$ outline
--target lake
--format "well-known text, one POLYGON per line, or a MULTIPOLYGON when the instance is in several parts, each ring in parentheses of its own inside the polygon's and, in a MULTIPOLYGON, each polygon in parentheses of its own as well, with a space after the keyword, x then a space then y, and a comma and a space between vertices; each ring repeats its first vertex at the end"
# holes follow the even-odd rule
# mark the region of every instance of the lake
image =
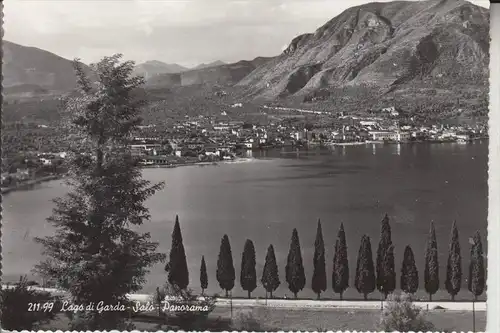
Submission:
MULTIPOLYGON (((487 209, 487 175, 488 141, 478 141, 468 145, 452 144, 370 145, 340 147, 330 150, 318 150, 306 152, 254 152, 252 159, 212 166, 191 166, 168 169, 158 168, 144 170, 144 178, 155 182, 166 181, 166 187, 147 201, 152 218, 141 227, 141 231, 150 232, 154 241, 160 242, 159 251, 168 254, 175 215, 179 215, 190 275, 190 287, 199 292, 199 273, 201 256, 205 255, 209 281, 208 293, 222 293, 215 278, 216 264, 221 238, 225 233, 229 236, 236 273, 234 296, 247 296, 238 284, 243 246, 247 238, 253 241, 256 249, 258 286, 252 295, 261 296, 266 295, 260 283, 267 247, 272 243, 276 252, 281 283, 275 296, 292 296, 284 280, 286 259, 293 228, 298 230, 306 274, 306 286, 298 297, 314 297, 311 287, 313 247, 318 219, 321 219, 326 250, 328 288, 324 297, 333 297, 331 286, 331 274, 334 244, 340 223, 344 223, 347 240, 351 282, 353 287, 357 254, 362 234, 370 236, 374 254, 379 240, 380 222, 386 212, 390 218, 395 254, 398 288, 403 250, 408 243, 414 251, 420 277, 420 286, 423 286, 424 251, 430 222, 435 222, 439 251, 441 285, 444 284, 448 242, 452 222, 456 220, 459 230, 462 251, 464 276, 462 297, 467 297, 465 278, 468 268, 470 246, 467 239, 480 229, 486 251, 487 209)), ((51 199, 65 194, 68 188, 60 181, 52 181, 38 185, 33 190, 12 192, 3 198, 3 280, 17 280, 20 274, 29 274, 30 269, 42 258, 41 247, 33 242, 33 237, 51 235, 54 229, 45 222, 53 207, 51 199)), ((167 279, 163 263, 152 268, 143 292, 152 292, 167 279)), ((351 287, 345 297, 359 297, 358 293, 351 287)))

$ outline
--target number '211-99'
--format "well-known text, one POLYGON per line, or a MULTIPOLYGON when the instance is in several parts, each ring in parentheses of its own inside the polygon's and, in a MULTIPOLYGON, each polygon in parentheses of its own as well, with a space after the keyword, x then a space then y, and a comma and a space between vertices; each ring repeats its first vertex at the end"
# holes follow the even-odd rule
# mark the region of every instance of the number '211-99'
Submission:
POLYGON ((54 307, 54 302, 45 302, 43 303, 28 303, 28 312, 40 312, 38 311, 48 312, 52 311, 54 307))

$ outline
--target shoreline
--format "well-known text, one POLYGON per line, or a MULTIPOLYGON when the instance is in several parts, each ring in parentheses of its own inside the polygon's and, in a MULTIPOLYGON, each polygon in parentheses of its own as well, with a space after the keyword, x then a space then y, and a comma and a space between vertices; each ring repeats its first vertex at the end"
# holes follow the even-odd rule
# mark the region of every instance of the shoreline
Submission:
MULTIPOLYGON (((28 180, 24 182, 14 185, 16 186, 2 187, 1 190, 1 194, 4 195, 16 191, 31 190, 31 187, 46 182, 62 179, 66 176, 63 175, 51 175, 42 177, 28 180)), ((221 163, 233 163, 242 160, 247 160, 250 158, 237 158, 232 160, 224 160, 211 162, 201 161, 196 161, 185 163, 174 164, 166 165, 145 165, 140 167, 141 169, 162 168, 171 168, 191 166, 203 166, 218 165, 221 163)))
MULTIPOLYGON (((322 300, 312 299, 281 299, 275 298, 271 299, 259 298, 250 299, 241 297, 236 298, 216 297, 216 305, 222 307, 265 307, 289 309, 309 309, 313 310, 342 308, 340 309, 380 309, 381 305, 387 301, 373 300, 334 300, 328 299, 322 300)), ((473 303, 476 311, 486 311, 487 307, 487 301, 412 301, 415 305, 430 311, 435 310, 460 311, 472 311, 473 303)), ((127 298, 133 302, 145 303, 153 299, 155 295, 149 294, 127 294, 127 298)), ((55 288, 46 288, 34 286, 30 286, 29 289, 39 291, 46 292, 56 296, 64 296, 69 294, 66 291, 55 288)), ((7 285, 3 284, 0 288, 4 289, 15 288, 15 285, 7 285)), ((199 299, 203 299, 203 296, 198 296, 199 299)))
POLYGON ((10 193, 15 191, 28 190, 33 186, 41 183, 64 178, 64 176, 62 175, 48 175, 50 176, 46 176, 29 180, 15 185, 15 186, 6 187, 2 187, 1 189, 1 193, 2 195, 10 193))
MULTIPOLYGON (((196 160, 192 161, 187 161, 183 163, 169 164, 144 165, 140 166, 141 169, 162 168, 173 168, 191 166, 217 166, 222 163, 236 163, 239 161, 244 161, 254 159, 250 157, 236 157, 231 160, 205 161, 200 161, 196 160)), ((64 178, 64 175, 50 175, 40 178, 32 179, 14 186, 6 187, 1 187, 1 194, 3 195, 15 191, 30 190, 30 187, 41 183, 64 178)), ((331 147, 354 146, 358 146, 374 144, 398 144, 397 142, 371 141, 367 141, 363 142, 354 142, 332 143, 325 146, 324 148, 331 147)), ((457 142, 446 141, 417 141, 413 142, 400 142, 399 144, 455 144, 457 142)), ((471 143, 474 141, 485 140, 488 138, 477 138, 467 143, 471 143)), ((257 149, 251 151, 269 150, 269 148, 257 149)), ((295 153, 294 151, 285 153, 295 153)))

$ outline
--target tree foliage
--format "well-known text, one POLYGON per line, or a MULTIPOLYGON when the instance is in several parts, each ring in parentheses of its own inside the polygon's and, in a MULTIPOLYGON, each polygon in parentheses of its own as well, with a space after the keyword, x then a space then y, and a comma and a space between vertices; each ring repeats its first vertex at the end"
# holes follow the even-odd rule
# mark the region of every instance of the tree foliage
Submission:
POLYGON ((279 274, 274 251, 273 245, 269 245, 267 252, 261 281, 263 285, 265 290, 270 293, 270 297, 272 298, 272 293, 280 286, 279 274))
POLYGON ((48 323, 55 318, 59 311, 61 305, 58 299, 46 292, 40 292, 32 289, 29 282, 25 277, 21 277, 19 281, 14 288, 8 288, 2 287, 0 294, 0 305, 1 325, 3 329, 15 331, 19 331, 26 330, 31 331, 39 329, 40 325, 48 323), (49 304, 53 304, 52 308, 48 308, 49 304))
POLYGON ((371 246, 370 239, 367 235, 362 235, 361 243, 358 255, 355 279, 355 287, 359 293, 363 294, 365 300, 367 299, 367 295, 371 293, 375 290, 376 285, 372 251, 371 246))
POLYGON ((296 299, 298 292, 304 288, 306 282, 301 250, 300 245, 298 233, 295 227, 293 230, 291 242, 289 251, 287 259, 287 264, 285 268, 286 276, 286 280, 288 284, 289 289, 293 294, 296 299))
POLYGON ((471 249, 471 255, 469 268, 468 289, 474 296, 475 300, 484 292, 485 284, 485 270, 483 253, 481 237, 478 230, 473 237, 473 243, 471 249))
POLYGON ((413 252, 410 246, 408 244, 405 248, 403 261, 401 271, 401 279, 400 277, 401 285, 401 290, 405 292, 410 294, 414 294, 418 290, 419 280, 418 271, 416 266, 413 252))
POLYGON ((200 275, 200 284, 202 291, 202 295, 204 294, 204 290, 208 287, 208 278, 204 256, 203 255, 201 260, 200 275))
POLYGON ((392 245, 391 234, 391 230, 389 222, 389 218, 386 213, 381 223, 381 235, 377 251, 376 263, 377 275, 377 289, 381 292, 387 297, 387 294, 393 291, 395 287, 394 260, 394 256, 387 257, 387 253, 392 245), (384 275, 386 271, 389 275, 388 276, 384 275), (390 261, 392 257, 392 262, 390 261))
MULTIPOLYGON (((75 61, 79 90, 79 94, 67 100, 64 115, 68 117, 67 128, 74 142, 79 144, 70 147, 68 184, 71 190, 65 197, 56 199, 53 214, 47 220, 57 229, 54 236, 36 239, 43 247, 43 253, 48 257, 35 268, 41 274, 57 281, 58 286, 69 290, 73 304, 78 305, 96 304, 101 301, 106 305, 127 304, 126 294, 139 291, 151 266, 165 259, 165 255, 156 253, 157 243, 151 242, 149 233, 140 233, 133 230, 151 218, 144 202, 164 185, 153 184, 143 179, 137 159, 131 155, 128 145, 132 131, 142 122, 139 113, 145 102, 134 93, 145 81, 141 78, 132 76, 134 62, 120 62, 121 54, 104 59, 92 67, 95 75, 91 80, 84 72, 79 61, 75 61), (80 154, 83 150, 89 154, 80 154)), ((127 326, 120 311, 108 311, 100 313, 96 311, 78 312, 72 319, 71 330, 95 330, 118 329, 125 330, 127 326)))
POLYGON ((425 257, 424 280, 425 291, 429 294, 429 298, 432 302, 432 295, 438 291, 439 287, 439 272, 438 253, 436 235, 434 225, 431 221, 430 227, 429 238, 426 246, 425 257))
POLYGON ((233 263, 232 254, 228 236, 224 235, 221 241, 220 249, 217 264, 217 268, 216 277, 219 284, 222 289, 226 291, 226 297, 228 296, 228 292, 233 289, 235 280, 235 271, 233 263))
POLYGON ((394 262, 394 247, 392 244, 388 249, 385 254, 384 260, 382 264, 382 272, 383 276, 382 285, 383 286, 381 291, 383 292, 386 299, 388 294, 392 293, 396 287, 396 276, 394 262))
POLYGON ((457 295, 461 288, 462 276, 461 257, 459 240, 458 229, 455 221, 452 226, 450 242, 449 249, 449 254, 447 264, 446 278, 445 282, 445 286, 452 299, 457 295))
POLYGON ((255 250, 252 240, 247 239, 244 246, 244 250, 242 254, 241 272, 240 277, 240 282, 242 289, 248 292, 248 298, 252 297, 251 296, 251 292, 257 287, 256 276, 256 257, 255 250))
POLYGON ((349 286, 349 274, 348 259, 347 248, 344 227, 342 222, 338 232, 337 239, 335 246, 335 250, 333 262, 332 283, 333 288, 334 292, 340 294, 340 298, 341 300, 345 291, 349 286))
POLYGON ((322 233, 321 222, 318 220, 317 232, 314 247, 313 268, 312 287, 313 291, 317 294, 319 300, 321 292, 326 290, 327 281, 326 274, 325 249, 323 237, 322 233))
POLYGON ((189 283, 189 275, 185 252, 178 216, 176 216, 175 220, 174 229, 172 235, 172 243, 170 253, 170 259, 168 265, 166 269, 168 272, 168 279, 169 283, 177 285, 181 289, 186 289, 189 283))
POLYGON ((424 314, 421 308, 414 305, 409 294, 402 293, 401 295, 392 294, 389 296, 382 313, 379 328, 380 331, 393 332, 426 332, 434 330, 434 325, 426 319, 424 314))

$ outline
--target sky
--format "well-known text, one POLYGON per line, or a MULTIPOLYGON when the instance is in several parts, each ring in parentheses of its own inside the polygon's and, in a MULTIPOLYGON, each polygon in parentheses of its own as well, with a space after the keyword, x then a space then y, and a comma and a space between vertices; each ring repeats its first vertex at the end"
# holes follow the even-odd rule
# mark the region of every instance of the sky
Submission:
MULTIPOLYGON (((294 36, 314 31, 347 8, 371 2, 364 0, 140 0, 6 0, 4 4, 4 39, 21 45, 41 48, 68 59, 79 58, 86 63, 98 62, 102 57, 122 52, 125 59, 140 63, 151 59, 190 67, 218 60, 229 62, 252 59, 258 56, 274 56, 280 54, 294 36)), ((490 0, 473 0, 472 3, 488 8, 490 0)), ((388 2, 388 0, 379 0, 376 2, 388 2)))

